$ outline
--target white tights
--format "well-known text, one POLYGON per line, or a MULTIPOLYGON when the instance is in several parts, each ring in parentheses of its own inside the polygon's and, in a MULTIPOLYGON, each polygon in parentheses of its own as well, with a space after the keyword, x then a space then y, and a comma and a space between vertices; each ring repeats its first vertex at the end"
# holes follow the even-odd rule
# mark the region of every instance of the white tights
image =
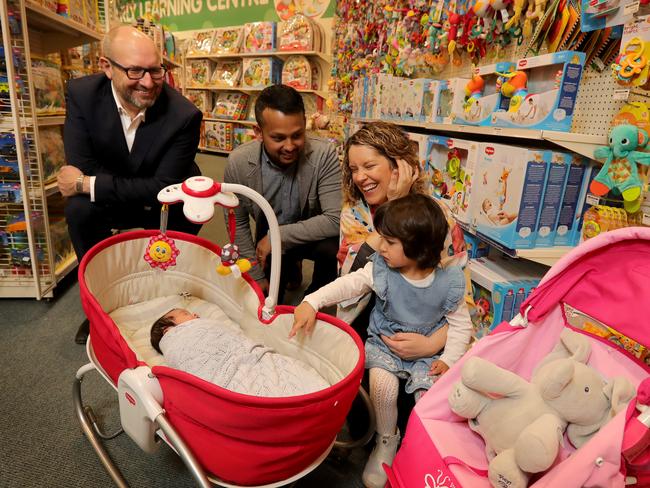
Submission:
POLYGON ((370 368, 369 372, 370 392, 370 396, 376 415, 376 430, 379 435, 395 435, 396 429, 398 412, 397 407, 397 400, 399 388, 399 380, 395 375, 381 368, 370 368))

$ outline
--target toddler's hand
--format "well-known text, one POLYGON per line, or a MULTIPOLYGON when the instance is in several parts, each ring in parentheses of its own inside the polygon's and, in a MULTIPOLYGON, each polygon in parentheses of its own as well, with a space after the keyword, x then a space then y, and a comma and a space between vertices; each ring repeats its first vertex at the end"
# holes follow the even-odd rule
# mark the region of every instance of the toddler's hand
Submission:
POLYGON ((437 360, 432 363, 429 373, 430 376, 440 375, 444 374, 448 369, 449 371, 449 366, 444 362, 440 360, 437 360))
POLYGON ((317 311, 307 302, 303 302, 294 309, 294 322, 291 330, 289 334, 289 339, 293 338, 298 332, 300 330, 304 328, 305 335, 311 335, 312 332, 315 325, 317 311))

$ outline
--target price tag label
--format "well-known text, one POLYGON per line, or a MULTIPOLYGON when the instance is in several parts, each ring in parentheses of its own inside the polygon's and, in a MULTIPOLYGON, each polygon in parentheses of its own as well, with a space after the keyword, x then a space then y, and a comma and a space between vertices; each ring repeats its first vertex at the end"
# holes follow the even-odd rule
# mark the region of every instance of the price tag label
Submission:
POLYGON ((493 134, 497 135, 501 135, 502 133, 502 128, 500 127, 493 127, 492 130, 493 134))
POLYGON ((589 205, 593 206, 598 205, 600 201, 599 197, 596 196, 591 194, 588 194, 586 198, 586 203, 589 205))
POLYGON ((644 213, 642 219, 642 224, 646 226, 650 226, 650 214, 648 214, 644 213))
POLYGON ((631 91, 628 89, 615 89, 613 95, 613 99, 616 100, 627 100, 631 91))
POLYGON ((639 10, 640 5, 640 1, 639 0, 635 0, 625 5, 623 11, 624 15, 631 15, 635 13, 639 10))

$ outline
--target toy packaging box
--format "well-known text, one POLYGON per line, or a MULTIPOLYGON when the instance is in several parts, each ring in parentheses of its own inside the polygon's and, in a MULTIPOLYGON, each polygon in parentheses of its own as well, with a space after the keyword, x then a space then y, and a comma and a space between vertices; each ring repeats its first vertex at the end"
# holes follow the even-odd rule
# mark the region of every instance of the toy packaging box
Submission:
POLYGON ((211 54, 231 54, 238 53, 241 47, 243 35, 243 26, 238 26, 236 27, 227 27, 216 29, 214 35, 211 48, 211 54))
POLYGON ((557 152, 547 152, 547 176, 541 201, 539 214, 533 237, 535 247, 549 247, 553 245, 555 233, 556 233, 558 212, 561 202, 568 172, 568 162, 565 154, 557 152))
POLYGON ((286 20, 279 23, 278 28, 278 49, 281 51, 306 51, 319 50, 320 38, 320 31, 312 20, 302 14, 297 14, 286 20))
POLYGON ((243 30, 243 39, 242 52, 247 53, 265 52, 274 51, 276 46, 276 22, 270 21, 265 21, 261 22, 245 23, 243 30))
POLYGON ((233 88, 239 86, 242 76, 242 61, 238 60, 231 60, 227 61, 219 61, 215 64, 210 77, 210 85, 216 87, 226 87, 233 88))
POLYGON ((249 95, 237 92, 220 92, 216 97, 212 114, 214 117, 228 119, 239 120, 243 119, 246 113, 249 95))
POLYGON ((192 90, 188 89, 185 95, 199 110, 205 114, 211 113, 212 109, 212 94, 210 91, 202 90, 192 90))
POLYGON ((282 67, 282 63, 279 59, 271 57, 264 58, 250 58, 243 61, 242 87, 249 88, 264 88, 270 85, 281 83, 282 67))
POLYGON ((210 60, 204 59, 192 59, 187 63, 188 87, 204 87, 208 85, 211 78, 211 74, 212 64, 210 60))
POLYGON ((492 125, 503 127, 512 127, 545 130, 570 131, 578 90, 585 61, 585 54, 581 52, 567 51, 553 53, 534 57, 520 59, 517 63, 517 73, 524 71, 527 78, 527 84, 520 89, 516 104, 514 96, 510 102, 510 108, 505 112, 495 112, 492 116, 492 125))
POLYGON ((455 217, 460 221, 469 224, 471 220, 471 215, 475 212, 474 207, 473 189, 475 176, 475 170, 478 158, 479 144, 475 142, 434 135, 429 137, 424 169, 430 188, 431 194, 436 198, 448 200, 448 205, 455 217))
POLYGON ((238 147, 238 146, 246 143, 256 139, 255 133, 253 129, 249 127, 236 127, 234 130, 234 147, 238 147))
POLYGON ((443 123, 442 106, 442 94, 446 92, 448 84, 447 80, 431 80, 425 88, 423 107, 423 111, 421 119, 423 121, 437 123, 443 123))
POLYGON ((407 132, 408 138, 414 141, 418 144, 418 159, 419 163, 420 171, 424 171, 426 166, 427 153, 429 140, 429 136, 426 134, 415 133, 411 132, 407 132))
POLYGON ((497 89, 497 80, 501 74, 513 71, 515 64, 511 62, 502 62, 494 64, 488 65, 475 68, 472 79, 468 80, 464 88, 465 95, 462 109, 458 112, 458 105, 453 106, 451 115, 454 124, 460 124, 480 126, 489 126, 492 122, 492 113, 496 111, 500 108, 503 95, 497 89))
POLYGON ((478 161, 472 184, 472 197, 475 201, 472 217, 472 226, 481 234, 506 248, 515 249, 525 249, 534 247, 534 232, 536 228, 548 167, 547 160, 549 151, 539 151, 505 145, 480 143, 478 161))
POLYGON ((546 270, 544 266, 527 261, 518 261, 501 257, 493 259, 484 257, 469 260, 469 266, 474 287, 474 307, 470 307, 470 315, 474 324, 477 337, 481 337, 487 333, 503 321, 509 321, 519 313, 521 305, 526 298, 539 283, 546 270))
POLYGON ((312 65, 306 56, 298 55, 294 55, 288 57, 284 63, 282 69, 282 83, 298 90, 312 89, 312 65))
MULTIPOLYGON (((582 175, 584 174, 585 158, 573 154, 558 152, 552 152, 549 167, 536 233, 535 247, 554 247, 560 224, 560 218, 566 202, 567 208, 566 213, 575 212, 576 196, 582 182, 582 175), (568 198, 565 203, 565 193, 568 198)), ((561 232, 566 235, 567 229, 564 215, 561 232)))
POLYGON ((446 87, 441 91, 439 107, 440 111, 440 117, 443 124, 453 124, 454 122, 455 114, 462 113, 464 109, 465 99, 465 87, 470 80, 467 78, 452 78, 447 81, 446 87))
POLYGON ((232 151, 233 147, 233 136, 234 124, 228 122, 204 121, 204 144, 206 148, 215 149, 225 151, 232 151))
POLYGON ((464 232, 464 238, 469 259, 473 259, 488 256, 490 249, 490 245, 483 241, 476 236, 468 232, 464 232))
POLYGON ((570 246, 576 244, 579 233, 579 223, 581 216, 588 189, 588 184, 592 172, 592 168, 587 158, 573 157, 568 168, 566 182, 558 215, 558 219, 556 233, 554 240, 554 246, 570 246))
POLYGON ((187 53, 188 56, 199 56, 203 55, 208 56, 212 51, 212 47, 214 36, 214 31, 202 31, 194 34, 194 38, 190 41, 187 53))

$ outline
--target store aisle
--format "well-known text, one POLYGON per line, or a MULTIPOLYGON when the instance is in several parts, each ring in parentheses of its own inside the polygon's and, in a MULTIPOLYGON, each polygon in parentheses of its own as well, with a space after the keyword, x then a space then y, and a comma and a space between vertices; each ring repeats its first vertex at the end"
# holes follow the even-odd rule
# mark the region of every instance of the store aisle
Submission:
MULTIPOLYGON (((0 458, 2 462, 1 485, 12 488, 73 487, 96 488, 112 486, 109 478, 89 444, 81 432, 73 411, 72 388, 76 370, 88 361, 84 348, 73 343, 74 333, 84 316, 79 299, 79 288, 74 276, 69 276, 55 291, 55 298, 50 300, 8 299, 0 301, 0 356, 2 360, 2 381, 0 407, 0 458)), ((125 434, 105 444, 132 487, 182 488, 196 485, 177 456, 165 445, 156 454, 149 455, 139 450, 125 434)), ((361 487, 360 475, 367 453, 363 448, 349 454, 346 459, 331 455, 318 469, 294 485, 298 488, 344 488, 361 487)), ((111 387, 92 372, 82 384, 84 400, 92 405, 98 418, 107 431, 115 430, 119 424, 117 399, 111 387)))

